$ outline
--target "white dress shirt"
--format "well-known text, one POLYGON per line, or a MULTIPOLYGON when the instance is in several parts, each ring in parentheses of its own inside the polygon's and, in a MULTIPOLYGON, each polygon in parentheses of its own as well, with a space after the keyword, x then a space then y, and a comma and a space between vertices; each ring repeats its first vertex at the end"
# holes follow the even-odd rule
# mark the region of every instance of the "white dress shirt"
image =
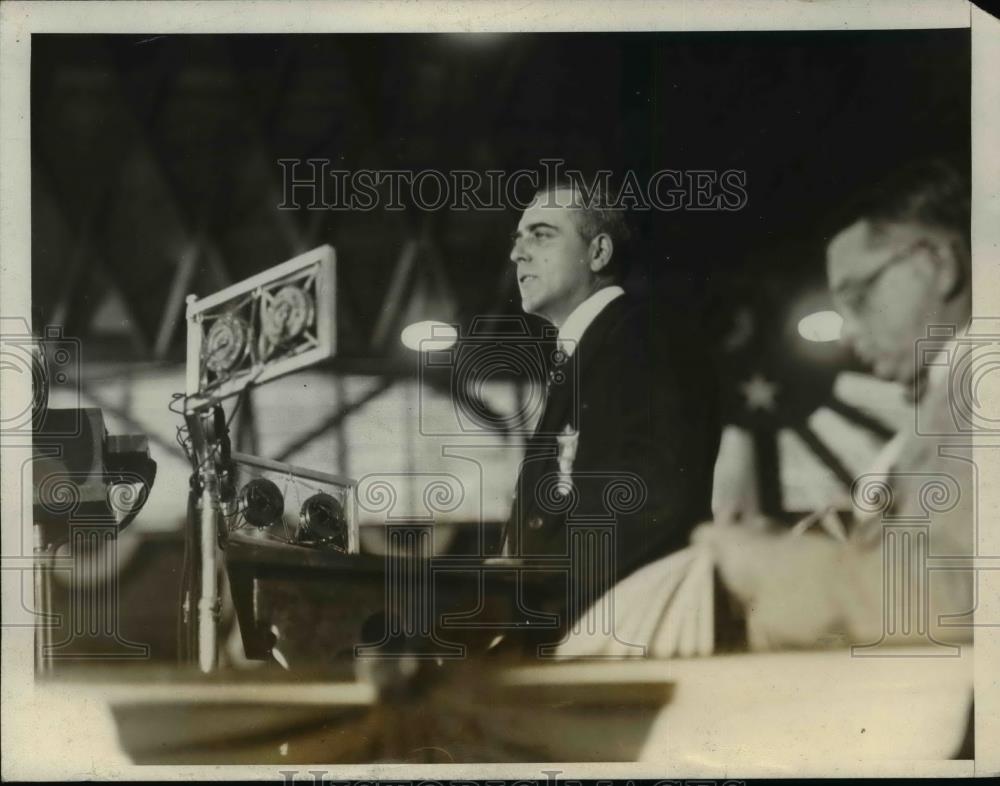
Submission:
POLYGON ((616 284, 599 290, 577 306, 558 330, 557 346, 570 358, 573 354, 585 331, 602 310, 615 299, 625 294, 624 289, 616 284))

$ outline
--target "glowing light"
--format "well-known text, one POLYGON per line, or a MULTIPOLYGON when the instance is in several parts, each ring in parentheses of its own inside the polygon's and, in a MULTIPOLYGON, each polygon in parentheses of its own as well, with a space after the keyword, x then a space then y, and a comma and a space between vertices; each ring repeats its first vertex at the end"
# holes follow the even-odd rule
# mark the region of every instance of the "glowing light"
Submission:
POLYGON ((812 313, 802 318, 798 323, 798 334, 807 341, 816 342, 826 342, 835 341, 840 338, 843 322, 843 318, 835 311, 826 310, 812 313))
POLYGON ((415 323, 407 326, 401 333, 401 342, 408 348, 415 351, 425 352, 440 351, 448 349, 456 343, 458 336, 456 328, 452 325, 441 322, 429 320, 415 323))

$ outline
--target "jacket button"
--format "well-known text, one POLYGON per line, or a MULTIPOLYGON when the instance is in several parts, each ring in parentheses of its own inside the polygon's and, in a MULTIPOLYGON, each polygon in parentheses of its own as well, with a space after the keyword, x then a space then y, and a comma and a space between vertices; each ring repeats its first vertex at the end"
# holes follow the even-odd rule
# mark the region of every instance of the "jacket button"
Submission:
POLYGON ((537 515, 531 517, 528 521, 528 525, 529 529, 536 530, 541 529, 544 523, 543 518, 537 515))

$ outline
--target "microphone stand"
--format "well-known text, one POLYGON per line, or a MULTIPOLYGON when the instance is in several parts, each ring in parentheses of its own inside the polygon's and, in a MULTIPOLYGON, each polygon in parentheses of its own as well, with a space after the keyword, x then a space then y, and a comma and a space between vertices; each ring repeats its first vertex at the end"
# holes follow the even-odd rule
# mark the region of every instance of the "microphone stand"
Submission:
POLYGON ((192 478, 192 494, 198 498, 193 511, 189 508, 188 525, 191 531, 189 556, 192 560, 182 611, 182 617, 188 631, 187 641, 194 639, 194 651, 187 654, 188 659, 197 662, 200 671, 207 674, 217 670, 219 652, 218 631, 221 603, 219 585, 220 545, 224 542, 225 527, 221 509, 224 481, 231 473, 231 444, 223 410, 219 403, 185 414, 197 463, 192 478))

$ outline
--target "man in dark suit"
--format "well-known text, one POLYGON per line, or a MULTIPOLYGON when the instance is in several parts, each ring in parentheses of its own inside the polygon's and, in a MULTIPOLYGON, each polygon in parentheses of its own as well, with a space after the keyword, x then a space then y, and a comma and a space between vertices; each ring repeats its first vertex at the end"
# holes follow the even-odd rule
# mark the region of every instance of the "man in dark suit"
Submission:
POLYGON ((545 406, 522 463, 506 533, 505 554, 526 560, 571 556, 570 573, 526 584, 524 610, 556 613, 559 632, 546 637, 554 641, 613 584, 646 563, 686 545, 692 527, 710 514, 711 486, 720 428, 715 409, 714 384, 680 319, 669 319, 652 301, 640 302, 628 296, 621 285, 626 273, 628 232, 621 209, 611 209, 603 192, 587 193, 570 182, 558 182, 539 192, 520 218, 511 252, 525 313, 540 315, 558 329, 558 340, 544 352, 551 361, 545 406))

